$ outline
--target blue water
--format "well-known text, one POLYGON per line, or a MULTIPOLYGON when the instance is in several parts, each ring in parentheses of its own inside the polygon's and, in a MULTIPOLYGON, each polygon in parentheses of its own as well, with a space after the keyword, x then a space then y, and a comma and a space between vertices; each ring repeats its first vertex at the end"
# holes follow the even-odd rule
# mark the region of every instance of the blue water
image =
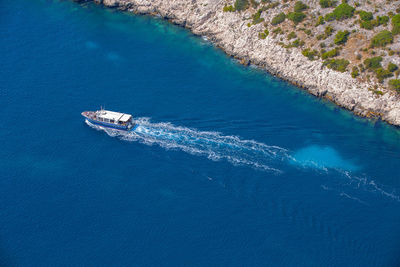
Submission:
POLYGON ((128 14, 90 4, 79 5, 69 1, 40 0, 0 1, 0 145, 0 265, 11 266, 321 266, 395 266, 400 264, 400 131, 388 125, 359 118, 257 69, 243 67, 201 38, 157 18, 128 14), (80 114, 83 110, 95 110, 101 105, 109 109, 133 114, 140 127, 130 133, 107 131, 86 124, 80 114))

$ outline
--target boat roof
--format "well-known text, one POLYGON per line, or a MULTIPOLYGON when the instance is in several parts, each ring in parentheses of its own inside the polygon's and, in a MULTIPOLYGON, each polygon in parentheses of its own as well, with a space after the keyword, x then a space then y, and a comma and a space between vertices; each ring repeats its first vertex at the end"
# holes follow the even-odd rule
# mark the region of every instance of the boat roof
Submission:
POLYGON ((129 114, 105 110, 102 110, 98 111, 98 116, 102 118, 112 120, 126 122, 130 120, 132 116, 129 114))

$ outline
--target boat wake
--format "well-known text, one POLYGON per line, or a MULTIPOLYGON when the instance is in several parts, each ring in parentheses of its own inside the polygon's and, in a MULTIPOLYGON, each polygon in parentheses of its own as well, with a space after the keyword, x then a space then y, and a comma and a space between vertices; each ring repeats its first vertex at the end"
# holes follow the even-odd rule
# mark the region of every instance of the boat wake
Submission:
POLYGON ((154 123, 150 122, 149 118, 139 118, 134 121, 138 125, 133 131, 127 132, 107 129, 94 125, 89 122, 85 122, 95 128, 100 128, 105 131, 109 136, 117 136, 126 141, 137 141, 149 145, 158 145, 166 149, 180 150, 190 154, 203 156, 215 161, 225 160, 235 165, 246 165, 254 168, 281 174, 279 167, 279 162, 286 160, 288 156, 287 150, 276 146, 271 146, 251 140, 243 140, 236 136, 225 136, 217 132, 207 131, 200 131, 193 129, 173 125, 169 123, 154 123))
MULTIPOLYGON (((323 177, 328 174, 333 175, 337 178, 336 182, 331 179, 326 180, 332 188, 338 187, 340 191, 344 184, 346 188, 364 192, 374 192, 391 199, 400 202, 400 196, 390 189, 376 183, 372 180, 355 172, 359 167, 343 160, 332 148, 318 148, 314 147, 302 149, 296 152, 292 152, 286 149, 276 146, 267 145, 253 140, 244 140, 236 136, 226 136, 218 132, 208 131, 199 131, 195 129, 180 126, 176 126, 170 123, 152 123, 149 118, 143 118, 138 118, 134 121, 138 126, 133 130, 128 132, 106 128, 86 122, 89 126, 98 130, 103 130, 110 136, 120 138, 125 141, 138 142, 148 145, 157 145, 163 148, 173 150, 179 150, 193 155, 202 156, 214 161, 226 161, 237 166, 248 166, 252 168, 277 174, 281 173, 290 166, 304 171, 311 170, 319 172, 323 177)), ((344 192, 341 196, 349 197, 344 192)))

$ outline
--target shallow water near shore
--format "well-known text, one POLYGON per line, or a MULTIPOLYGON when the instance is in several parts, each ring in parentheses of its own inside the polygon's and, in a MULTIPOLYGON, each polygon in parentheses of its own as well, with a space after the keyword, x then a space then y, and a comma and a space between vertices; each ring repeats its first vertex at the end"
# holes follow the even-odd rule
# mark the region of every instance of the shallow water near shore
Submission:
POLYGON ((18 0, 0 2, 0 105, 3 115, 0 127, 0 259, 2 265, 177 266, 395 266, 400 264, 400 132, 395 127, 357 117, 352 114, 257 69, 243 67, 200 37, 160 19, 120 12, 92 4, 79 5, 68 1, 39 1, 18 0), (95 110, 101 105, 109 109, 133 114, 139 126, 134 132, 124 133, 100 129, 86 124, 80 114, 83 110, 95 110))

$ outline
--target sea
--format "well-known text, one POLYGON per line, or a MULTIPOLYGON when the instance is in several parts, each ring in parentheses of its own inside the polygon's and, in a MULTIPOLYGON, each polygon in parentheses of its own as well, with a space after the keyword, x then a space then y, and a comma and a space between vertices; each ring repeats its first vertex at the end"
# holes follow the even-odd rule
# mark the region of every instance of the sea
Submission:
POLYGON ((370 266, 400 266, 400 130, 381 121, 361 118, 326 101, 318 98, 253 66, 245 67, 226 55, 203 37, 156 17, 142 16, 107 8, 91 3, 80 4, 64 0, 13 0, 0 3, 0 266, 370 266), (119 132, 96 127, 85 122, 80 112, 102 108, 132 114, 138 126, 133 132, 119 132))

